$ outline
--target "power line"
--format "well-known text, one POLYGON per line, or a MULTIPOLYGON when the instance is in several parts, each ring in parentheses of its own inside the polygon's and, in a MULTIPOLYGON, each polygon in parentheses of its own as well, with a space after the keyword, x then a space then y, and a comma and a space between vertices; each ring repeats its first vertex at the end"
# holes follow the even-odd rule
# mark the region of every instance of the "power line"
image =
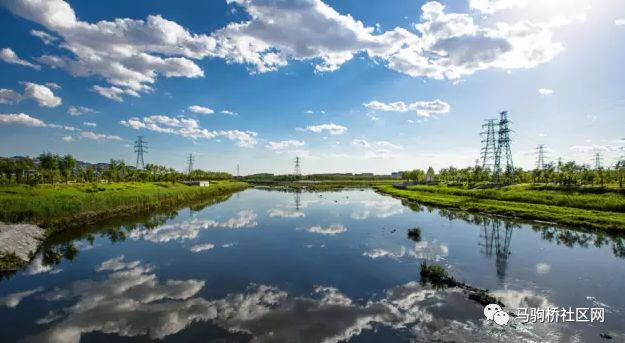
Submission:
POLYGON ((511 122, 508 118, 508 112, 503 110, 500 114, 500 118, 498 128, 497 147, 495 156, 494 177, 495 182, 499 182, 502 171, 502 158, 505 163, 505 169, 504 173, 509 177, 513 176, 514 168, 511 150, 511 145, 510 133, 513 131, 508 127, 511 122))
POLYGON ((496 119, 487 119, 482 126, 484 130, 479 134, 486 137, 482 141, 481 156, 482 164, 482 168, 492 170, 495 162, 496 146, 497 145, 495 135, 496 119))
POLYGON ((536 168, 538 170, 543 170, 545 167, 545 146, 544 144, 540 144, 537 148, 536 168))
POLYGON ((148 146, 146 145, 147 143, 143 138, 142 136, 137 136, 137 140, 135 141, 134 148, 134 152, 138 153, 137 154, 136 161, 135 169, 145 169, 144 157, 143 154, 147 152, 148 146))
POLYGON ((191 174, 194 169, 193 168, 194 162, 195 160, 193 155, 192 153, 188 155, 187 164, 187 168, 188 174, 191 174))

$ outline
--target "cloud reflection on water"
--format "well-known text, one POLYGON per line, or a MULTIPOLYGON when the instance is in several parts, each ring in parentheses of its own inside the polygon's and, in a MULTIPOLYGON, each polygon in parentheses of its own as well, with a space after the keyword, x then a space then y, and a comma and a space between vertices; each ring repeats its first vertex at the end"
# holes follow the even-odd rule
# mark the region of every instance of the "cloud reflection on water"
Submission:
MULTIPOLYGON (((221 299, 208 300, 197 296, 204 285, 203 280, 158 280, 152 267, 137 261, 126 262, 122 256, 101 263, 97 270, 108 273, 106 278, 98 281, 88 280, 78 281, 67 288, 46 293, 45 300, 69 302, 67 306, 40 319, 39 324, 52 323, 43 333, 29 337, 26 341, 64 342, 77 343, 85 333, 96 332, 130 337, 147 335, 152 339, 161 339, 181 331, 194 322, 210 322, 229 331, 251 334, 258 342, 336 342, 348 340, 366 330, 382 325, 404 332, 418 341, 432 340, 485 342, 506 340, 527 342, 560 339, 556 326, 526 326, 520 322, 504 331, 483 319, 482 307, 472 302, 458 289, 437 290, 412 282, 389 289, 382 297, 359 303, 332 287, 316 286, 310 297, 292 297, 286 292, 267 285, 251 285, 245 292, 231 294, 221 299)), ((531 297, 544 305, 547 299, 521 292, 508 291, 502 293, 505 302, 522 303, 517 300, 531 297)))

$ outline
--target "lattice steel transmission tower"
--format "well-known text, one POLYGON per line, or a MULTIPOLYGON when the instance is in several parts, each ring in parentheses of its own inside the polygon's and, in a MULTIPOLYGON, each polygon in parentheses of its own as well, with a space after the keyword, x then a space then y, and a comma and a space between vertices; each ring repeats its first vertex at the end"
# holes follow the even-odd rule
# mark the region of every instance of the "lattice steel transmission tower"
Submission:
POLYGON ((135 169, 145 169, 144 157, 144 153, 147 153, 148 146, 146 145, 147 143, 143 138, 142 136, 137 136, 137 140, 135 141, 134 148, 134 152, 138 153, 137 154, 136 161, 135 169))
POLYGON ((502 159, 505 164, 505 168, 504 172, 508 177, 512 177, 514 172, 514 168, 511 150, 511 141, 510 134, 512 131, 508 126, 512 123, 508 118, 508 112, 503 110, 500 114, 500 118, 498 126, 497 148, 495 156, 494 177, 495 182, 499 182, 502 171, 502 159))
POLYGON ((603 158, 600 152, 597 152, 594 157, 594 162, 595 170, 599 170, 603 168, 602 167, 603 158))
POLYGON ((536 169, 539 170, 543 170, 545 167, 545 146, 544 144, 540 144, 536 149, 537 150, 536 165, 536 169))
POLYGON ((195 160, 193 155, 192 153, 188 155, 187 164, 187 170, 189 175, 191 174, 194 169, 194 162, 195 160))
POLYGON ((301 160, 299 156, 296 156, 295 161, 295 165, 294 174, 296 177, 300 177, 301 175, 301 171, 300 166, 301 160))
POLYGON ((487 119, 485 124, 482 125, 483 131, 479 134, 486 137, 482 141, 481 155, 482 167, 484 169, 493 170, 495 162, 495 156, 497 148, 497 143, 495 135, 496 119, 487 119))
POLYGON ((239 162, 238 164, 237 162, 236 173, 236 177, 239 178, 240 176, 239 162))

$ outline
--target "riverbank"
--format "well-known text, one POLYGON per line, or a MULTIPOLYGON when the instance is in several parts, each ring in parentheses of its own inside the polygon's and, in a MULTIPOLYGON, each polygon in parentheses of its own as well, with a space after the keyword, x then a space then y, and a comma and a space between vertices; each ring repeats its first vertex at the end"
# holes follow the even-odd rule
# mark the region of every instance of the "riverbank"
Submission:
POLYGON ((0 221, 7 223, 26 223, 35 224, 45 228, 49 232, 85 224, 120 213, 130 213, 144 211, 162 207, 168 207, 178 203, 193 200, 201 200, 214 196, 226 194, 238 191, 248 187, 248 183, 224 181, 220 182, 212 182, 209 187, 188 186, 180 183, 159 182, 155 183, 142 183, 136 182, 32 186, 22 185, 0 187, 0 221))
POLYGON ((410 187, 404 190, 395 188, 391 185, 384 185, 375 187, 379 192, 427 205, 449 208, 454 208, 470 212, 476 212, 549 222, 575 227, 580 227, 609 232, 625 233, 625 213, 621 212, 596 209, 601 208, 620 209, 623 196, 619 195, 612 196, 600 195, 555 194, 551 191, 539 194, 543 191, 524 192, 519 190, 515 193, 514 189, 506 191, 502 190, 466 190, 435 186, 422 186, 410 187))
MULTIPOLYGON (((209 187, 188 186, 180 183, 110 183, 30 186, 21 185, 0 187, 0 222, 30 224, 35 225, 3 225, 8 228, 35 227, 40 228, 43 233, 36 238, 36 249, 52 234, 74 228, 78 228, 90 223, 117 215, 127 216, 136 213, 171 208, 186 202, 206 200, 240 191, 248 187, 246 182, 212 182, 209 187)), ((32 254, 32 239, 27 242, 28 249, 23 249, 12 243, 21 235, 13 230, 7 231, 0 245, 0 270, 14 270, 28 263, 32 254), (22 256, 26 250, 29 258, 22 256)))

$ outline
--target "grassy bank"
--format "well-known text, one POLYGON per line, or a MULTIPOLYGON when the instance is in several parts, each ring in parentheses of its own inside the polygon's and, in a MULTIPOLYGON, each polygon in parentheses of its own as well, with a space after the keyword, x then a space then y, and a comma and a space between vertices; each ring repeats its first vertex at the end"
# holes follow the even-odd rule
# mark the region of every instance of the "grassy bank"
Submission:
POLYGON ((605 210, 595 210, 599 208, 619 209, 621 199, 610 201, 611 197, 604 199, 595 199, 595 197, 602 198, 607 195, 589 195, 561 194, 555 195, 547 191, 543 194, 535 193, 544 191, 528 191, 529 193, 520 192, 516 195, 514 190, 468 190, 431 186, 421 186, 411 187, 406 190, 397 189, 390 185, 383 185, 375 187, 380 192, 429 205, 450 208, 455 208, 471 212, 478 212, 558 223, 569 226, 589 228, 598 230, 609 231, 625 232, 625 213, 605 210), (565 202, 561 199, 568 197, 570 198, 565 202))
POLYGON ((23 185, 0 187, 0 221, 7 222, 25 222, 41 225, 50 230, 58 229, 69 226, 74 226, 121 213, 125 214, 144 211, 164 207, 170 207, 182 202, 194 200, 200 200, 241 190, 247 187, 245 182, 211 182, 210 187, 197 187, 176 183, 140 183, 136 182, 114 183, 27 186, 23 185))

